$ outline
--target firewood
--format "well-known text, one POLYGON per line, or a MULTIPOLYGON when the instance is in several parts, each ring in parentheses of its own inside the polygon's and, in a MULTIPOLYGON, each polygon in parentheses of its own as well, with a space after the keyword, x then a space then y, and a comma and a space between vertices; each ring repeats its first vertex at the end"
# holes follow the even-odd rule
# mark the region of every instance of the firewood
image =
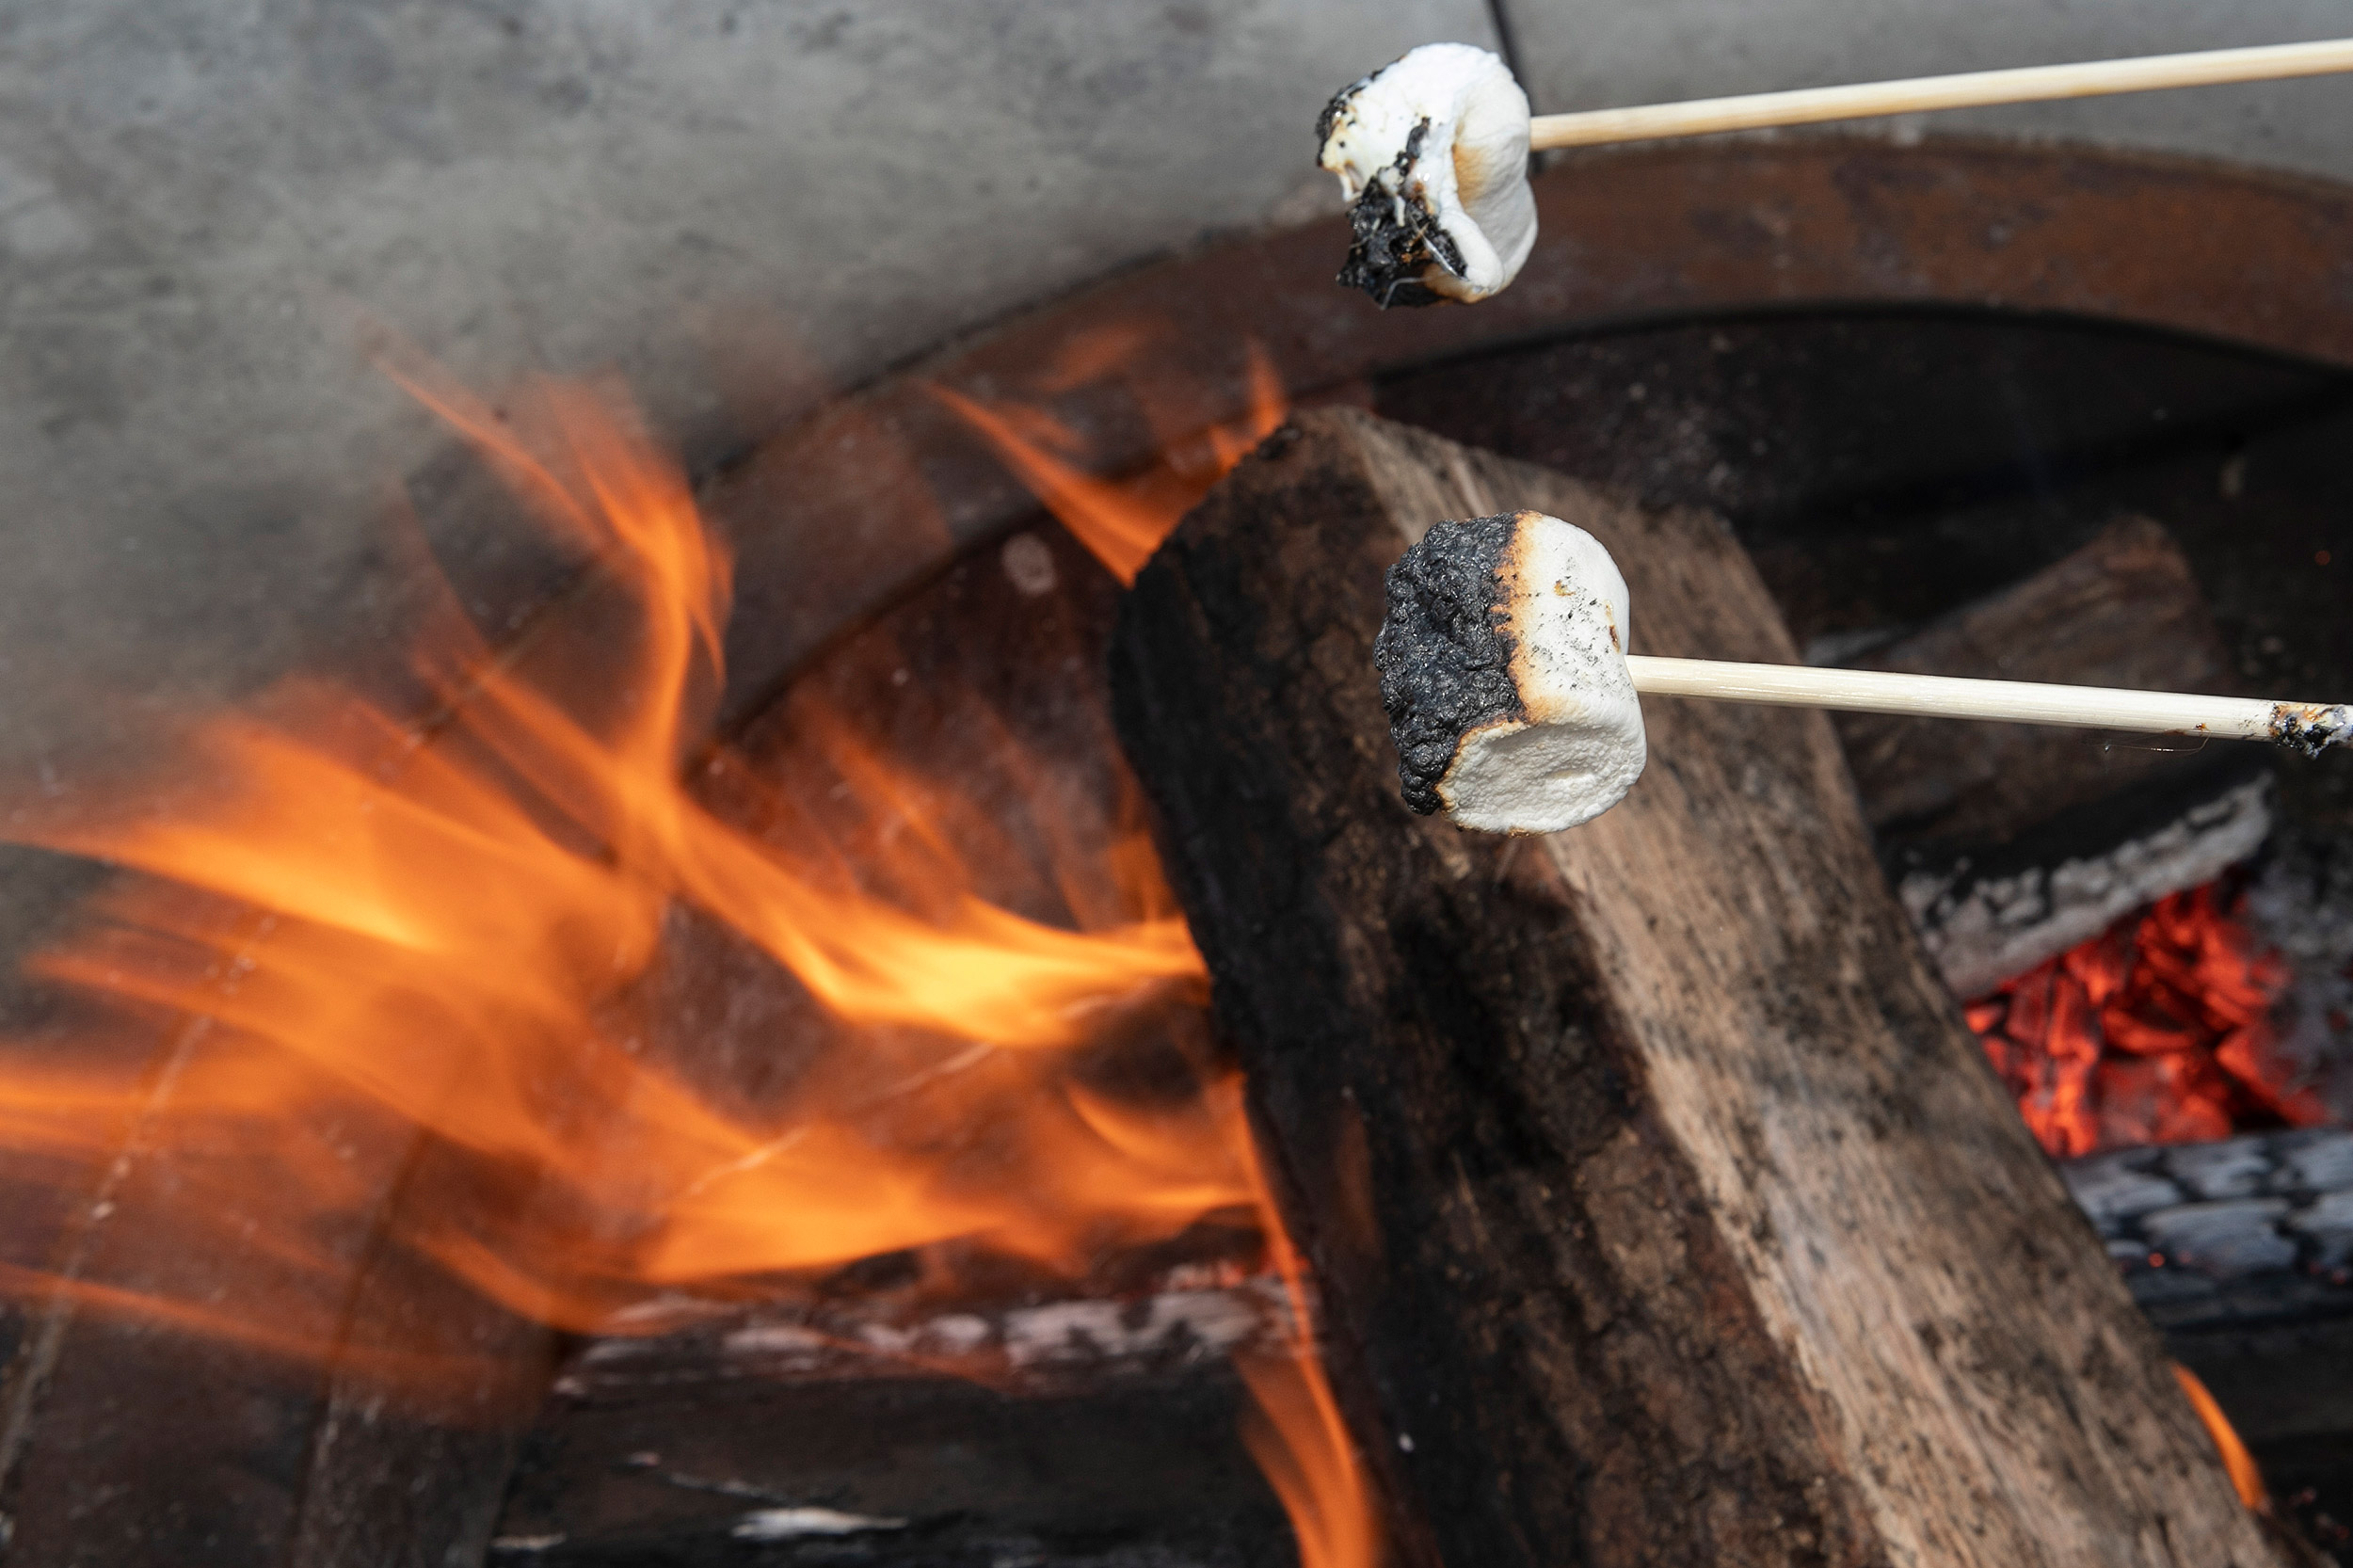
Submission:
POLYGON ((1655 764, 1622 807, 1575 832, 1513 841, 1469 834, 1405 809, 1371 660, 1386 568, 1431 521, 1530 505, 1589 529, 1611 550, 1640 606, 1634 647, 1670 655, 1785 663, 1795 655, 1752 565, 1716 519, 1690 511, 1646 513, 1566 479, 1346 410, 1305 414, 1224 481, 1140 576, 1112 640, 1113 700, 1122 738, 1159 808, 1169 866, 1211 970, 1218 1023, 1242 1061, 1281 1200, 1317 1273, 1340 1400, 1389 1507, 1398 1562, 1506 1564, 2255 1564, 2275 1562, 2095 1239, 2004 1098, 1882 882, 1827 719, 1712 704, 1664 703, 1649 715, 1655 764))
MULTIPOLYGON (((2193 568, 2162 525, 2138 518, 2118 520, 2078 550, 2029 578, 1852 661, 1856 667, 1879 671, 2133 687, 2232 692, 2234 676, 2193 568)), ((2196 764, 2197 743, 2090 744, 2083 738, 2025 725, 1989 726, 1973 731, 1965 746, 1928 721, 1887 715, 1843 714, 1833 719, 1874 831, 1906 842, 1943 840, 1977 846, 2006 840, 2062 810, 2196 764)))

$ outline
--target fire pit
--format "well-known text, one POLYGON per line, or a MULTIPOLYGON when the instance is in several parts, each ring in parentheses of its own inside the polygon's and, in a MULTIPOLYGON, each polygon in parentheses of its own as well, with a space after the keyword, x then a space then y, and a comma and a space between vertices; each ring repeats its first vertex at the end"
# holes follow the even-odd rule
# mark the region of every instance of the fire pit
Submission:
MULTIPOLYGON (((61 1292, 27 1319, 1 1434, 22 1560, 73 1561, 103 1524, 110 1560, 1154 1561, 1362 1563, 1371 1512, 1309 1348, 1316 1307, 1273 1223, 1164 889, 1139 856, 1144 820, 1110 737, 1100 662, 1123 579, 1185 505, 1298 403, 1343 402, 1734 523, 1802 648, 1822 661, 1927 657, 1943 628, 2102 544, 2116 557, 2161 548, 2111 524, 2147 519, 2201 585, 2222 677, 2321 693, 2353 686, 2331 562, 2352 559, 2340 474, 2353 328, 2329 281, 2343 198, 2282 184, 2090 154, 1810 144, 1612 158, 1545 184, 1546 254, 1485 313, 1377 318, 1325 291, 1329 232, 1282 237, 1129 279, 914 377, 845 402, 712 483, 700 499, 738 553, 724 688, 708 681, 715 629, 646 615, 689 566, 643 550, 551 610, 504 667, 578 712, 655 780, 707 708, 730 740, 694 766, 684 805, 576 799, 565 750, 505 749, 484 712, 535 712, 519 691, 452 684, 449 721, 420 755, 530 784, 539 812, 616 828, 601 867, 695 877, 699 914, 594 932, 621 984, 576 1026, 609 1043, 612 1097, 546 1102, 568 1153, 559 1181, 453 1107, 492 1099, 445 1058, 436 1103, 405 1123, 309 1121, 344 1192, 324 1245, 287 1256, 272 1196, 216 1182, 217 1154, 158 1137, 234 1001, 194 1003, 173 1075, 117 1103, 127 1123, 95 1204, 56 1219, 61 1292), (866 896, 954 925, 965 898, 1090 947, 986 948, 986 973, 1031 961, 1065 987, 1010 1021, 976 1023, 988 992, 887 1004, 841 920, 866 896), (855 1175, 844 1208, 901 1221, 811 1251, 729 1253, 728 1198, 813 1211, 825 1175, 855 1175), (666 834, 697 812, 794 872, 821 913, 780 935, 729 903, 729 860, 666 834), (986 1212, 910 1223, 888 1151, 945 1140, 940 1193, 986 1212), (664 1187, 672 1153, 622 1109, 677 1090, 705 1161, 664 1187), (2220 216, 2153 265, 2126 242, 2188 200, 2220 216), (839 1111, 867 1142, 810 1151, 776 1105, 839 1111), (1048 1121, 958 1110, 922 1135, 893 1120, 969 1094, 983 1109, 1043 1096, 1048 1121), (216 1192, 230 1245, 185 1246, 189 1192, 216 1192), (846 1035, 823 996, 892 1070, 828 1069, 846 1035), (996 1044, 984 1059, 925 1043, 962 1023, 996 1044), (674 728, 632 729, 661 690, 682 701, 674 728), (2249 252, 2278 269, 2266 290, 2237 286, 2249 252), (674 1255, 692 1211, 712 1254, 674 1255), (536 1272, 518 1238, 565 1243, 536 1272), (648 687, 647 640, 677 661, 648 687)), ((2345 771, 2107 749, 2070 740, 2018 763, 2032 774, 1875 817, 1885 872, 1947 947, 2016 962, 1959 986, 2022 1106, 2052 1145, 2148 1309, 2244 1430, 2281 1500, 2321 1535, 2353 1513, 2343 1460, 2353 1414, 2320 1387, 2346 1353, 2339 1145, 2319 1124, 2344 1119, 2345 771), (2237 968, 2175 1007, 2177 1046, 2029 1029, 2024 999, 2089 974, 2086 940, 2133 975, 2156 949, 2235 953, 2237 968), (2012 933, 2068 865, 2148 865, 2164 850, 2185 876, 2026 947, 1967 948, 1967 909, 2012 933), (2124 957, 2110 918, 2156 928, 2124 957)), ((626 500, 632 517, 684 504, 633 467, 556 486, 626 500)))

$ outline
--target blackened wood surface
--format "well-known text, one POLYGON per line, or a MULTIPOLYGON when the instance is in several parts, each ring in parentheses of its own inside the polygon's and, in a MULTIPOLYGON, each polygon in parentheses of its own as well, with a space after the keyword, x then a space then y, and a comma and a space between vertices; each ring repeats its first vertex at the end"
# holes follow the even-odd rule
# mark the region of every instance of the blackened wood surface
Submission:
POLYGON ((585 1390, 568 1377, 524 1450, 488 1560, 496 1568, 776 1568, 797 1563, 909 1568, 1285 1568, 1298 1560, 1280 1506, 1235 1434, 1248 1398, 1223 1358, 1171 1356, 1159 1366, 1099 1367, 1098 1375, 1060 1387, 1003 1387, 880 1360, 843 1367, 828 1376, 776 1372, 751 1355, 717 1349, 674 1361, 675 1378, 597 1376, 585 1390), (847 1537, 760 1538, 762 1512, 818 1506, 882 1522, 847 1537))
MULTIPOLYGON (((510 1314, 398 1241, 387 1228, 356 1276, 348 1320, 308 1453, 286 1568, 472 1568, 487 1556, 513 1464, 555 1366, 555 1334, 546 1326, 510 1314), (393 1349, 437 1370, 396 1383, 367 1363, 371 1354, 393 1349)), ((445 1144, 428 1140, 401 1179, 388 1206, 392 1212, 460 1212, 510 1194, 487 1194, 479 1165, 445 1144)))
POLYGON ((1879 877, 1832 731, 1820 716, 1697 703, 1651 704, 1651 771, 1622 808, 1573 834, 1515 841, 1470 836, 1401 808, 1370 660, 1385 568, 1431 520, 1532 504, 1591 528, 1629 579, 1637 651, 1775 661, 1794 657, 1762 584, 1722 527, 1701 513, 1642 514, 1555 475, 1349 412, 1304 415, 1213 492, 1140 578, 1113 637, 1113 703, 1123 740, 1160 808, 1170 866, 1215 979, 1215 1012, 1250 1070, 1255 1112, 1324 1290, 1343 1401, 1394 1506, 1402 1560, 1473 1564, 2248 1564, 2271 1561, 2098 1246, 1995 1086, 1879 877))

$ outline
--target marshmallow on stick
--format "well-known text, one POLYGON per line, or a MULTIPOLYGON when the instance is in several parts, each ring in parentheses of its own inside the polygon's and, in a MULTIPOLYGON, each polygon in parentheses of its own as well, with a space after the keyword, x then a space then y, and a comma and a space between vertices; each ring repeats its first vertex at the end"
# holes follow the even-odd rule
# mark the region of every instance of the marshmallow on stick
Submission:
POLYGON ((1318 125, 1321 165, 1339 176, 1351 205, 1353 243, 1338 281, 1367 291, 1380 306, 1478 301, 1506 286, 1523 264, 1536 238, 1536 205, 1527 178, 1530 120, 1528 100, 1504 62, 1487 51, 1461 43, 1421 45, 1343 91, 1325 108, 1318 125))
POLYGON ((1511 283, 1533 246, 1537 216, 1526 176, 1529 152, 1922 112, 2353 72, 2353 39, 2063 65, 2034 67, 1530 118, 1525 93, 1498 56, 1471 45, 1445 43, 1421 46, 1344 89, 1325 109, 1318 124, 1321 166, 1338 175, 1351 206, 1353 244, 1338 281, 1366 291, 1381 305, 1481 301, 1511 283))
POLYGON ((1591 535, 1557 518, 1529 511, 1437 524, 1388 571, 1388 611, 1375 648, 1407 805, 1484 832, 1553 832, 1589 822, 1621 800, 1642 772, 1647 753, 1638 692, 1872 712, 2270 741, 2313 754, 2353 739, 2353 710, 2346 706, 1628 655, 1629 608, 1626 585, 1605 549, 1591 535))

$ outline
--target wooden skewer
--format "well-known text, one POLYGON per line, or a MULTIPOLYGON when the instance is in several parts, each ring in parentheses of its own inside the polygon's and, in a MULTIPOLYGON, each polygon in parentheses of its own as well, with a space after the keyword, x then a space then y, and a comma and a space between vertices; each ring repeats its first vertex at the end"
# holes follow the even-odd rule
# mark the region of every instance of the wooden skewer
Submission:
POLYGON ((1885 713, 2030 723, 2274 742, 2315 754, 2330 744, 2353 742, 2353 707, 2221 696, 1970 679, 1796 665, 1763 664, 1632 655, 1625 661, 1640 693, 1885 713))
POLYGON ((1935 110, 2068 99, 2158 89, 2327 74, 2353 71, 2353 40, 2335 40, 2092 62, 2012 69, 1534 117, 1530 124, 1530 146, 1537 151, 1867 118, 1935 110))

